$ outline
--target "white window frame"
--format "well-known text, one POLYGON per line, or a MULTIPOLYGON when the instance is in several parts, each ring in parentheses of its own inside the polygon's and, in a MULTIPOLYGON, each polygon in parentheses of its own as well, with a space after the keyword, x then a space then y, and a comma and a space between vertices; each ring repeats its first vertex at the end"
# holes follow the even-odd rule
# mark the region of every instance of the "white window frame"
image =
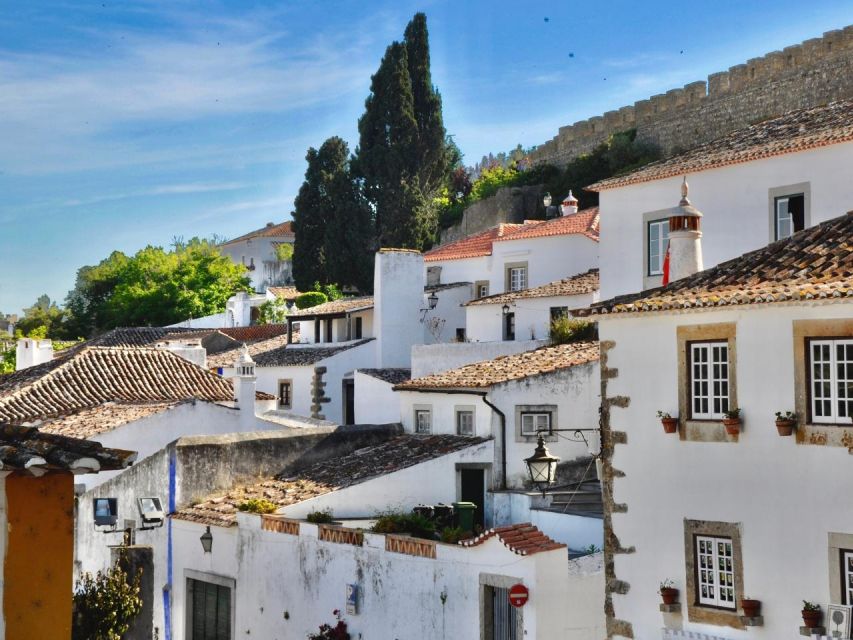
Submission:
POLYGON ((730 408, 731 392, 731 365, 729 361, 729 346, 727 341, 710 341, 706 342, 689 342, 689 398, 690 414, 692 419, 719 420, 723 418, 726 411, 730 408))
POLYGON ((476 434, 475 413, 472 409, 457 409, 455 415, 456 431, 458 435, 469 436, 473 436, 476 434), (470 421, 469 429, 464 427, 463 423, 469 419, 470 421))
POLYGON ((841 549, 841 576, 843 581, 841 585, 842 599, 843 603, 850 605, 853 601, 853 551, 845 549, 841 549))
POLYGON ((655 276, 663 274, 663 268, 669 235, 669 218, 653 220, 647 223, 647 263, 646 267, 648 276, 655 276), (652 228, 657 228, 657 239, 652 237, 652 228), (656 246, 656 252, 653 253, 653 241, 656 246), (657 264, 653 267, 653 259, 657 259, 657 264))
POLYGON ((414 410, 414 431, 418 434, 431 434, 431 410, 429 409, 418 408, 414 410), (420 419, 425 417, 425 421, 420 419))
POLYGON ((481 282, 477 284, 476 298, 483 298, 489 296, 489 284, 486 282, 481 282))
POLYGON ((731 538, 700 535, 696 535, 694 550, 696 577, 697 604, 705 606, 710 606, 733 610, 737 609, 738 596, 735 584, 735 570, 734 543, 731 538))
POLYGON ((276 403, 278 409, 293 409, 293 382, 289 379, 279 379, 277 385, 277 394, 276 403), (287 384, 289 388, 288 393, 289 403, 284 405, 281 401, 281 387, 283 384, 287 384))
POLYGON ((519 291, 527 288, 527 266, 519 266, 517 267, 510 267, 508 271, 509 291, 519 291))
POLYGON ((535 436, 540 432, 546 432, 550 433, 552 428, 551 424, 552 416, 551 412, 539 411, 521 411, 521 420, 520 431, 521 435, 526 437, 535 436), (527 422, 528 428, 525 427, 527 422))
POLYGON ((805 193, 792 193, 781 196, 774 197, 774 225, 775 239, 779 240, 787 238, 795 233, 793 217, 789 210, 789 202, 791 198, 802 197, 804 201, 803 208, 804 208, 803 221, 804 229, 806 225, 805 218, 805 193), (783 221, 787 228, 787 233, 783 234, 782 229, 783 221))
POLYGON ((850 388, 853 383, 853 376, 838 379, 838 367, 848 368, 853 367, 853 354, 839 358, 839 346, 846 351, 853 350, 853 339, 845 338, 843 339, 812 339, 808 340, 809 384, 809 405, 812 423, 822 423, 851 425, 851 403, 853 403, 853 392, 850 388), (817 359, 815 355, 818 348, 827 352, 828 358, 824 357, 817 359), (818 384, 828 386, 829 393, 817 393, 818 384), (842 416, 841 405, 846 401, 847 406, 842 416), (829 404, 829 414, 824 410, 827 403, 829 404), (823 369, 818 377, 818 366, 823 369), (819 404, 823 405, 818 411, 819 404))

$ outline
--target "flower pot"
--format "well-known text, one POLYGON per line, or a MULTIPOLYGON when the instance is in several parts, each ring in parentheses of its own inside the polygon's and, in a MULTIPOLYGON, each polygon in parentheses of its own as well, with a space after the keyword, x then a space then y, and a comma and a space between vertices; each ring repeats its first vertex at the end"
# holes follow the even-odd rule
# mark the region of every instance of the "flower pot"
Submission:
POLYGON ((805 626, 811 629, 814 628, 819 627, 821 622, 822 612, 819 610, 803 610, 801 612, 805 626))
POLYGON ((722 420, 726 430, 729 435, 736 435, 740 433, 741 420, 738 418, 727 418, 722 420))
POLYGON ((794 421, 790 420, 776 420, 776 425, 778 432, 779 436, 791 436, 794 426, 794 421))
POLYGON ((678 418, 662 418, 661 420, 665 433, 670 434, 677 432, 678 424, 678 418))
POLYGON ((741 599, 741 606, 745 617, 752 618, 758 617, 760 614, 761 602, 757 600, 751 599, 741 599))
POLYGON ((659 592, 662 598, 664 604, 669 605, 676 604, 678 599, 678 589, 674 588, 661 588, 659 592))

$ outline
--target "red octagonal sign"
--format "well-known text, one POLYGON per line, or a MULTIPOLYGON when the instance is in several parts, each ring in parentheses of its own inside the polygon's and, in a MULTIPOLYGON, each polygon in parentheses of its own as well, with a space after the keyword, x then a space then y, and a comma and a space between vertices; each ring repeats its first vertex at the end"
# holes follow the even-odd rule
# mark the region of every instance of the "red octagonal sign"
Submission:
POLYGON ((529 591, 527 587, 520 583, 512 586, 509 591, 509 600, 511 605, 515 607, 522 607, 528 601, 529 595, 529 591))

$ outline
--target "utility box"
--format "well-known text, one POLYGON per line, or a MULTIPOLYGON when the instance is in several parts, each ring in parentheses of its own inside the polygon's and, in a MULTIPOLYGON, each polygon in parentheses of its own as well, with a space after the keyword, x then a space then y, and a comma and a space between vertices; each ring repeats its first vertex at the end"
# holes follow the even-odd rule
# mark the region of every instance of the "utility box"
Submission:
POLYGON ((454 502, 453 505, 456 518, 456 525, 466 532, 474 532, 474 517, 477 506, 471 502, 454 502))

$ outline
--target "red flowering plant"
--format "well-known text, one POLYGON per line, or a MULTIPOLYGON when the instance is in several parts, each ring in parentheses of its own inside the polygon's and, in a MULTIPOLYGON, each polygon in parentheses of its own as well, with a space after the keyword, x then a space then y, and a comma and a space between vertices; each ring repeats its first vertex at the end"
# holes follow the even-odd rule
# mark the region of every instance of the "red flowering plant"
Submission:
POLYGON ((337 622, 334 626, 324 623, 319 626, 319 633, 309 634, 307 640, 351 640, 351 636, 348 632, 346 622, 342 619, 340 610, 337 609, 332 612, 337 622))

